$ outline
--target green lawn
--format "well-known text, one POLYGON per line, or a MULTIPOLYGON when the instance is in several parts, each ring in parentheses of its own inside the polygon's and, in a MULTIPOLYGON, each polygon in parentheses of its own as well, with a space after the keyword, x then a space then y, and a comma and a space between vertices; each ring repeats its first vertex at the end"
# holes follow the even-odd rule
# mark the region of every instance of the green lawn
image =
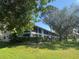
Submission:
POLYGON ((79 50, 77 50, 73 48, 65 49, 66 50, 61 49, 53 50, 45 48, 39 49, 41 48, 35 48, 29 47, 22 45, 20 46, 13 47, 7 48, 8 47, 4 48, 0 48, 0 59, 79 59, 79 50))

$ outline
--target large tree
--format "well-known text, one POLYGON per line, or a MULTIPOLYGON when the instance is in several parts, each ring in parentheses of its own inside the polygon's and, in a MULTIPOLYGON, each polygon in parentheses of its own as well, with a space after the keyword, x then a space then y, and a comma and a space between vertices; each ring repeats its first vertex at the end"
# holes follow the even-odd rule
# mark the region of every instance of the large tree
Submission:
POLYGON ((15 30, 13 29, 18 30, 20 30, 29 24, 31 19, 32 19, 31 15, 33 10, 34 8, 35 10, 36 4, 35 0, 0 0, 0 21, 2 25, 1 29, 4 28, 2 29, 11 30, 15 30))
POLYGON ((28 30, 30 26, 31 28, 32 22, 29 22, 34 20, 36 19, 33 19, 32 15, 33 17, 34 15, 39 13, 37 12, 41 12, 39 11, 44 12, 46 11, 43 11, 47 9, 44 7, 42 7, 48 3, 49 2, 53 0, 0 0, 0 27, 2 30, 6 30, 5 29, 9 31, 14 31, 12 30, 19 32, 23 31, 27 29, 28 30))
POLYGON ((52 13, 48 15, 48 17, 44 19, 44 22, 50 26, 50 28, 56 31, 57 34, 58 32, 60 42, 62 39, 62 38, 66 38, 64 37, 68 38, 66 37, 71 33, 72 33, 74 27, 75 29, 75 27, 77 23, 76 22, 77 18, 75 14, 74 16, 75 13, 73 12, 69 12, 69 10, 65 8, 62 10, 56 10, 52 12, 52 13))

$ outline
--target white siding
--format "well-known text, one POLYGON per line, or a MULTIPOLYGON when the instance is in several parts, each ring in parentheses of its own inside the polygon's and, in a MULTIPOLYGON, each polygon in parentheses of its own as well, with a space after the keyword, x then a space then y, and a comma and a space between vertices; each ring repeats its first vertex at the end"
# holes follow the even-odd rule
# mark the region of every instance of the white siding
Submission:
POLYGON ((10 41, 9 37, 10 33, 9 31, 3 32, 5 31, 0 31, 0 41, 9 42, 10 41))

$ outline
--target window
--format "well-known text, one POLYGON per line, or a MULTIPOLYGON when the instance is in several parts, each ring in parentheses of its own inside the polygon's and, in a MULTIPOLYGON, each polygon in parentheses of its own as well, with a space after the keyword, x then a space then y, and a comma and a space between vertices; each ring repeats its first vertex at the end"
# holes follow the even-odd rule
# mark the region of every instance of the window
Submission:
POLYGON ((40 28, 39 28, 39 32, 40 34, 42 29, 40 28))

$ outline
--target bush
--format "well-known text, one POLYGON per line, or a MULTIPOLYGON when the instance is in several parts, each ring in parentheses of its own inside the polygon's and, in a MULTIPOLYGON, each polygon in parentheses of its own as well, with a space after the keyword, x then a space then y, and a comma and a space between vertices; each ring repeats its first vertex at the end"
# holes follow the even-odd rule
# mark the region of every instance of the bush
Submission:
POLYGON ((15 37, 9 41, 12 43, 18 43, 25 42, 29 41, 29 38, 19 37, 15 37))
POLYGON ((19 43, 24 42, 28 42, 28 41, 37 43, 43 40, 42 39, 41 37, 19 37, 15 34, 12 34, 10 37, 11 40, 9 41, 12 43, 19 43))
POLYGON ((40 37, 21 37, 17 39, 17 41, 22 42, 29 42, 40 43, 38 42, 43 41, 41 39, 43 38, 40 37))
POLYGON ((29 41, 33 42, 38 43, 42 41, 42 37, 33 37, 29 39, 31 40, 29 41))
POLYGON ((10 42, 12 43, 17 42, 17 37, 16 33, 14 33, 10 35, 9 38, 11 39, 10 42))
POLYGON ((4 42, 0 41, 0 48, 3 48, 9 46, 9 43, 8 42, 4 42))
POLYGON ((10 40, 11 38, 10 43, 16 43, 25 42, 27 38, 21 37, 19 37, 15 34, 17 33, 14 33, 10 35, 10 40))

